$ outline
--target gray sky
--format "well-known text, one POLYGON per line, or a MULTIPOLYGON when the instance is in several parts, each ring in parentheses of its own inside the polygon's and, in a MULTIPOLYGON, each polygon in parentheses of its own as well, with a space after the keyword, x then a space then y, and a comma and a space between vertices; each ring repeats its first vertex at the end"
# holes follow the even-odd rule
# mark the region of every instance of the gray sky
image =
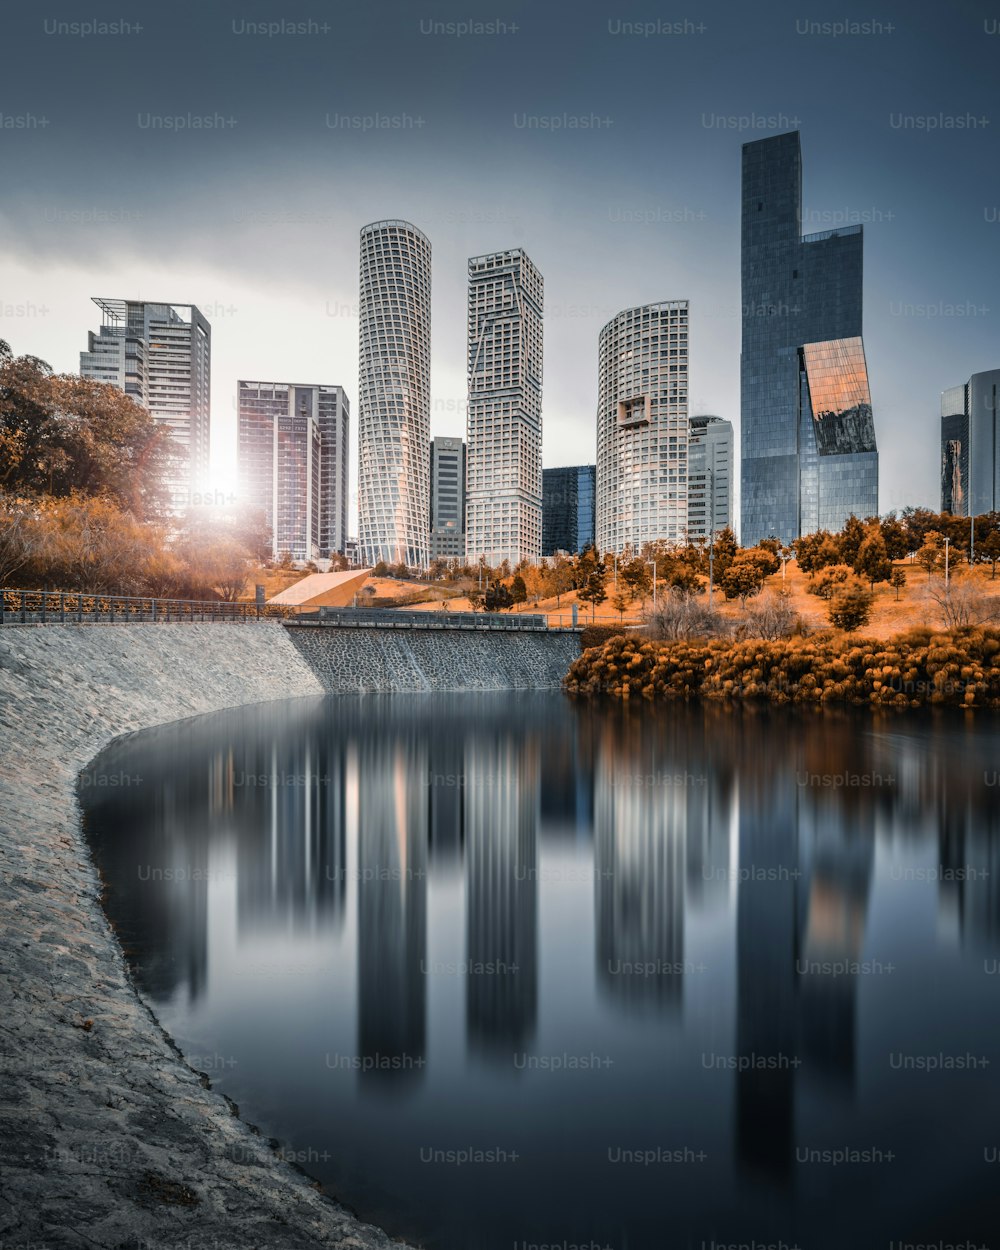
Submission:
POLYGON ((372 219, 403 216, 422 228, 433 242, 432 433, 464 434, 466 258, 477 253, 522 245, 546 277, 544 463, 593 461, 597 331, 621 307, 664 299, 691 300, 691 408, 739 420, 739 176, 741 142, 790 129, 802 130, 806 232, 862 220, 866 237, 865 335, 881 461, 881 509, 938 502, 939 392, 1000 361, 996 300, 1000 255, 999 12, 984 3, 805 6, 713 4, 683 7, 517 4, 496 7, 375 0, 354 12, 334 3, 228 3, 37 5, 8 0, 0 20, 8 53, 0 92, 0 336, 70 372, 99 319, 91 295, 196 302, 213 325, 213 462, 224 485, 235 462, 235 381, 240 377, 343 384, 350 395, 356 447, 358 229, 372 219), (75 34, 66 22, 131 22, 127 33, 75 34), (252 33, 252 23, 302 23, 304 33, 252 33), (495 23, 492 33, 459 33, 469 19, 495 23), (856 34, 830 28, 845 19, 869 25, 856 34))

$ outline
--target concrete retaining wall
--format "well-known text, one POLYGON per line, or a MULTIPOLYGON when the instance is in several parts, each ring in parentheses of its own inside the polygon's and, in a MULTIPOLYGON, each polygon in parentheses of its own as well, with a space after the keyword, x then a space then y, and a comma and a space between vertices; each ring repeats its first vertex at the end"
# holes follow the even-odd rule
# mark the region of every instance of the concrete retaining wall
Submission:
POLYGON ((291 640, 328 692, 480 690, 557 688, 580 651, 580 634, 571 632, 423 630, 394 630, 301 625, 286 628, 291 640))
POLYGON ((255 702, 320 694, 323 687, 279 624, 158 625, 13 627, 0 630, 0 1021, 0 1244, 6 1250, 64 1246, 204 1250, 253 1247, 387 1247, 395 1243, 328 1200, 270 1149, 178 1054, 131 986, 121 952, 99 905, 99 881, 79 831, 75 776, 109 740, 123 733, 209 711, 255 702))

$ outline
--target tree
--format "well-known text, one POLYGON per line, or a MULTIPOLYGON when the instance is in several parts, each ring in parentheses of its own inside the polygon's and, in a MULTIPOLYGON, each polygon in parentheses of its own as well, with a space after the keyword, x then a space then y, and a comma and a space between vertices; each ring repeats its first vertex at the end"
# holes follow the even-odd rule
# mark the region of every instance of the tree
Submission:
POLYGON ((980 556, 991 564, 991 580, 996 578, 997 563, 1000 559, 1000 532, 994 530, 977 549, 980 556))
POLYGON ((513 604, 516 605, 526 602, 528 596, 527 589, 524 578, 519 572, 514 577, 510 587, 510 591, 513 604))
POLYGON ((932 574, 940 565, 942 561, 942 550, 940 534, 934 531, 929 531, 922 546, 916 551, 916 561, 927 573, 929 581, 932 574))
POLYGON ((873 527, 864 538, 859 549, 855 566, 856 571, 866 577, 873 591, 876 582, 888 581, 892 574, 892 564, 888 556, 885 541, 879 527, 873 527))
POLYGON ((29 559, 34 518, 32 506, 27 500, 10 498, 0 495, 0 586, 15 584, 16 578, 29 559))
POLYGON ((796 557, 799 568, 808 575, 828 565, 839 563, 841 559, 838 541, 829 531, 820 530, 799 538, 796 542, 796 557))
POLYGON ((619 583, 625 586, 632 598, 638 598, 643 604, 651 592, 652 586, 652 572, 649 565, 640 557, 634 557, 624 562, 619 560, 618 573, 619 583))
POLYGON ((737 552, 719 582, 727 599, 740 598, 741 605, 745 607, 747 599, 751 596, 759 593, 763 587, 766 576, 766 562, 761 557, 766 554, 753 549, 744 549, 737 552))
POLYGON ((874 595, 859 579, 854 578, 844 584, 830 600, 828 610, 829 619, 834 626, 850 633, 867 624, 871 617, 874 595))
POLYGON ((907 582, 907 576, 905 571, 900 565, 893 568, 890 579, 890 583, 896 592, 896 600, 898 603, 900 596, 900 591, 906 588, 907 582))
POLYGON ((577 591, 579 601, 592 604, 592 620, 596 618, 596 607, 608 598, 605 587, 606 573, 602 564, 598 564, 589 575, 586 584, 577 591))
POLYGON ((716 534, 713 545, 714 578, 721 584, 722 580, 739 550, 734 533, 731 527, 727 526, 716 534))
POLYGON ((628 597, 620 590, 613 596, 612 603, 614 610, 618 611, 619 615, 620 625, 623 619, 623 615, 628 605, 628 597))
POLYGON ((838 536, 838 544, 841 561, 856 569, 859 551, 866 535, 865 526, 853 512, 847 519, 838 536))
POLYGON ((14 358, 8 344, 0 341, 0 487, 11 493, 36 496, 102 496, 137 517, 150 518, 162 515, 167 504, 166 476, 182 462, 184 452, 171 439, 167 427, 156 422, 147 410, 115 386, 71 375, 55 375, 48 364, 32 356, 14 358))
POLYGON ((492 612, 508 610, 513 606, 513 600, 510 589, 498 579, 494 579, 489 585, 484 596, 484 605, 486 610, 492 612))
POLYGON ((851 578, 853 572, 850 566, 843 564, 835 564, 826 567, 818 572, 811 580, 810 584, 807 588, 808 592, 824 599, 829 599, 836 593, 840 586, 851 578))

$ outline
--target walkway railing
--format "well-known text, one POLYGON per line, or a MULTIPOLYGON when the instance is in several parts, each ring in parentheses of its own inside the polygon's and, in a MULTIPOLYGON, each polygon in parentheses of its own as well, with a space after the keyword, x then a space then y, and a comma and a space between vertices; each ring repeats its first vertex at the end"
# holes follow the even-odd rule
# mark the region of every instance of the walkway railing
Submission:
POLYGON ((165 599, 146 596, 122 596, 56 591, 30 591, 9 589, 0 591, 0 626, 18 624, 184 622, 253 622, 266 619, 283 619, 296 614, 295 609, 284 605, 258 605, 254 603, 165 599))
POLYGON ((545 614, 514 614, 482 612, 451 612, 442 610, 412 611, 387 609, 335 608, 324 607, 313 613, 301 613, 290 622, 297 625, 330 626, 356 628, 377 628, 411 630, 460 630, 547 631, 551 628, 545 614))

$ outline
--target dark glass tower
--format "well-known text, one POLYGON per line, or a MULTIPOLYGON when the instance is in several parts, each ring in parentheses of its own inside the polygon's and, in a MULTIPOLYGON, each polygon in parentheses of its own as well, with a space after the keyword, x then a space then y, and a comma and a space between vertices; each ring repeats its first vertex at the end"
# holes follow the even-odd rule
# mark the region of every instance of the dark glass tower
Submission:
POLYGON ((741 374, 742 542, 749 546, 770 535, 788 541, 821 528, 839 529, 852 512, 862 518, 878 513, 878 461, 862 331, 863 234, 860 225, 801 236, 801 155, 798 131, 744 144, 742 172, 742 341, 741 374))
POLYGON ((543 469, 542 556, 551 556, 561 550, 576 555, 595 542, 595 529, 596 465, 584 465, 543 469))

